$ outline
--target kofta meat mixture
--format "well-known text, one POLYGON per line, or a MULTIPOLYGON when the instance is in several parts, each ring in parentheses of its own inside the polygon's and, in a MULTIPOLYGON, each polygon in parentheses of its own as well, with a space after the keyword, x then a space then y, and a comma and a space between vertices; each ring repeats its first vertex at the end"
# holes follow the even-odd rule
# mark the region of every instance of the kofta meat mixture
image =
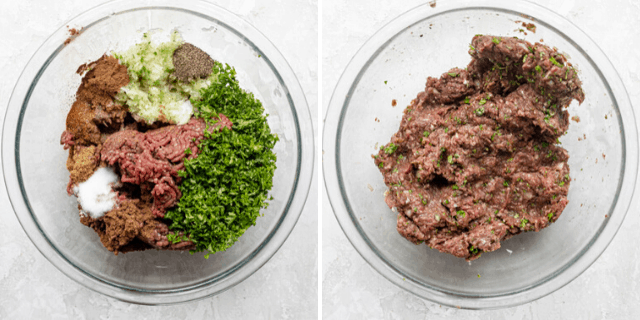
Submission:
POLYGON ((472 60, 465 69, 453 68, 438 78, 429 77, 425 87, 404 111, 399 130, 374 158, 388 188, 385 198, 387 205, 398 211, 397 230, 402 236, 415 243, 425 242, 429 247, 469 260, 479 258, 481 253, 497 250, 501 242, 521 232, 538 231, 556 221, 568 203, 567 196, 570 180, 567 151, 559 145, 559 139, 568 129, 569 115, 566 109, 574 98, 581 104, 585 97, 576 71, 561 53, 540 43, 532 44, 518 38, 475 35, 468 50, 472 60))

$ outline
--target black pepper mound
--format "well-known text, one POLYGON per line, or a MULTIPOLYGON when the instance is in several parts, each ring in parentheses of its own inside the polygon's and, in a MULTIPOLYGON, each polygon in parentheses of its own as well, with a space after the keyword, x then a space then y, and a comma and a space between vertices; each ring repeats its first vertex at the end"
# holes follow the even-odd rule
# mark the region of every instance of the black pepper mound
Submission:
POLYGON ((214 61, 208 54, 197 47, 189 43, 184 43, 174 51, 173 60, 175 70, 173 74, 177 79, 183 82, 187 82, 201 78, 203 79, 209 76, 212 72, 212 68, 214 65, 214 61))
POLYGON ((544 45, 513 38, 476 35, 472 40, 469 52, 473 59, 465 69, 452 68, 438 79, 429 77, 424 91, 405 109, 399 130, 374 158, 389 188, 385 200, 389 207, 398 210, 397 231, 413 243, 425 242, 429 247, 469 260, 477 259, 482 253, 500 249, 500 242, 522 232, 541 230, 556 221, 568 203, 567 196, 570 181, 567 151, 559 145, 559 139, 568 129, 570 116, 565 109, 575 98, 580 104, 585 98, 576 71, 561 53, 544 45))

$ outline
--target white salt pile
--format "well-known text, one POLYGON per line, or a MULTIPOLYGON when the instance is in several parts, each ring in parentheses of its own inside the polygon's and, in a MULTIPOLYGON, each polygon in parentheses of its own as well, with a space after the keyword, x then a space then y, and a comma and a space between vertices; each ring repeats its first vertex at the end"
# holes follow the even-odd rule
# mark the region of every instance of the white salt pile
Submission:
POLYGON ((95 171, 89 179, 75 187, 74 191, 83 210, 89 214, 93 219, 101 217, 107 212, 113 209, 115 205, 115 200, 116 194, 112 189, 112 185, 118 183, 118 177, 112 169, 107 167, 103 167, 95 171))

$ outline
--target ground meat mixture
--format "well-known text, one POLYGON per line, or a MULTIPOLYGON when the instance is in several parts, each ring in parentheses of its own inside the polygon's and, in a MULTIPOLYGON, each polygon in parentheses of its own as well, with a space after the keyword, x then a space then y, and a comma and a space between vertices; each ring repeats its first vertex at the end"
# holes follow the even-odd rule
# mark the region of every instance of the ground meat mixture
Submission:
POLYGON ((538 231, 556 221, 568 203, 567 196, 570 181, 567 150, 561 147, 558 140, 568 129, 570 116, 565 109, 575 98, 580 104, 585 98, 576 71, 560 52, 539 43, 534 44, 515 38, 476 35, 472 40, 469 51, 472 59, 466 69, 453 68, 439 78, 428 77, 424 91, 406 108, 398 131, 374 158, 389 188, 385 200, 389 207, 398 210, 397 231, 413 243, 426 243, 429 247, 469 260, 479 258, 481 253, 497 250, 501 242, 521 232, 538 231))
POLYGON ((199 154, 198 145, 204 138, 205 129, 212 133, 225 127, 231 129, 232 123, 226 116, 219 114, 216 126, 206 128, 205 120, 193 118, 185 125, 171 125, 165 122, 158 122, 151 125, 141 122, 137 122, 125 106, 113 102, 120 88, 130 83, 127 69, 114 57, 105 55, 96 61, 80 66, 77 72, 84 75, 73 105, 66 119, 66 128, 61 137, 61 144, 70 152, 66 163, 71 176, 66 190, 71 195, 76 186, 90 178, 98 168, 108 166, 114 169, 119 178, 118 185, 114 186, 116 193, 116 206, 98 219, 82 213, 84 209, 78 204, 81 214, 80 222, 95 230, 105 248, 115 253, 149 249, 189 250, 196 248, 192 241, 169 242, 166 236, 171 233, 163 217, 166 211, 177 203, 181 195, 177 186, 181 180, 177 172, 184 168, 183 160, 195 158, 199 154))

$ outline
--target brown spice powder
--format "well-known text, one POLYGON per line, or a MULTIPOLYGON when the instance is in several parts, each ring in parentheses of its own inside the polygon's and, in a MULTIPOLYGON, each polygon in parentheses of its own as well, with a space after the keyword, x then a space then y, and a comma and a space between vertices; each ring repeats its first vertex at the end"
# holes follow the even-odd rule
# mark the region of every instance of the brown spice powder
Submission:
POLYGON ((97 168, 99 163, 99 151, 94 145, 86 147, 82 146, 73 147, 70 153, 67 162, 67 168, 70 173, 70 177, 73 182, 80 183, 86 181, 93 174, 97 168))
POLYGON ((78 29, 76 28, 69 28, 69 26, 67 26, 68 31, 70 35, 64 42, 64 44, 65 46, 72 42, 73 40, 79 36, 83 29, 83 28, 78 29))
POLYGON ((94 229, 98 234, 103 245, 110 251, 116 253, 145 249, 149 246, 142 246, 139 248, 131 248, 127 247, 141 232, 144 226, 155 226, 155 220, 148 203, 144 203, 137 200, 123 201, 118 208, 110 211, 100 218, 96 219, 86 216, 81 218, 82 223, 94 229))
POLYGON ((100 132, 97 126, 93 121, 97 109, 104 111, 115 109, 113 100, 115 96, 121 88, 129 83, 129 78, 126 67, 120 64, 116 58, 104 55, 99 59, 91 63, 80 66, 77 72, 81 74, 87 71, 76 93, 76 99, 66 119, 66 128, 68 132, 72 134, 75 144, 91 144, 96 145, 100 143, 100 132))

